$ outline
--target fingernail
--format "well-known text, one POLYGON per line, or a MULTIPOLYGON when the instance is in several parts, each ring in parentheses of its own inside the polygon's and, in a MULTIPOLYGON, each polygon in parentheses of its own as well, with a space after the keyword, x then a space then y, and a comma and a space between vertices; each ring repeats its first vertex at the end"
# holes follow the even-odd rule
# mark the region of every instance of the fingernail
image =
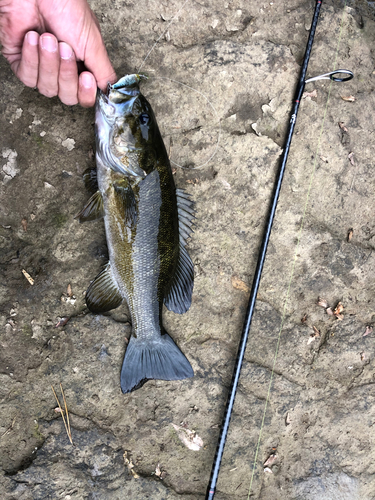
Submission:
POLYGON ((57 43, 56 38, 48 35, 42 35, 41 38, 41 47, 49 52, 51 52, 52 53, 57 51, 57 43))
POLYGON ((60 42, 59 45, 59 49, 60 57, 63 59, 67 60, 71 58, 73 53, 72 49, 69 45, 64 42, 60 42))
POLYGON ((35 46, 38 45, 39 41, 39 35, 38 33, 34 31, 31 31, 26 34, 26 36, 27 42, 31 45, 35 46))
POLYGON ((84 87, 88 89, 93 87, 94 86, 93 77, 90 73, 82 73, 80 76, 81 83, 84 87))

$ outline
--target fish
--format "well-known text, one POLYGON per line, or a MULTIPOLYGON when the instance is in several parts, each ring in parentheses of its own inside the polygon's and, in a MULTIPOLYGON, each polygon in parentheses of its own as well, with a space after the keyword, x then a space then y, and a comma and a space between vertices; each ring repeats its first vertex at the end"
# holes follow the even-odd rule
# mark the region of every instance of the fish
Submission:
POLYGON ((85 171, 84 181, 93 194, 76 218, 81 222, 104 218, 109 262, 89 286, 86 293, 86 304, 91 313, 100 314, 116 308, 125 301, 128 307, 132 326, 132 333, 125 352, 120 378, 122 393, 128 393, 139 388, 148 380, 180 380, 193 377, 194 373, 189 361, 163 327, 162 320, 163 304, 173 313, 184 314, 191 306, 194 277, 194 266, 186 248, 187 241, 191 234, 195 210, 191 196, 183 190, 176 188, 168 156, 152 107, 140 91, 140 83, 148 77, 138 74, 126 75, 103 92, 98 88, 95 113, 96 135, 96 170, 85 171))

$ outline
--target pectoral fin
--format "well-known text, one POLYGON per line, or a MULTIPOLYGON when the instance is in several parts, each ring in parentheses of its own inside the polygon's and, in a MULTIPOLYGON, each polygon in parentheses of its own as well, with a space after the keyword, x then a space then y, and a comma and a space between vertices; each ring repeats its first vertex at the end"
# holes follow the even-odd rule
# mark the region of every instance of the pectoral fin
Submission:
POLYGON ((125 224, 132 228, 136 224, 137 218, 137 212, 136 201, 133 189, 128 181, 125 178, 123 181, 114 183, 114 189, 118 196, 118 201, 121 205, 121 211, 123 212, 125 224))
POLYGON ((123 299, 114 280, 109 262, 106 267, 94 280, 90 285, 86 293, 86 303, 91 312, 98 314, 117 308, 121 303, 123 299))
POLYGON ((85 185, 86 188, 89 192, 94 193, 98 190, 97 172, 97 168, 90 168, 86 169, 83 174, 83 178, 85 185))
POLYGON ((80 223, 90 221, 96 220, 101 218, 105 215, 104 211, 103 200, 100 191, 96 191, 91 197, 85 206, 80 213, 75 216, 75 219, 78 219, 80 223))

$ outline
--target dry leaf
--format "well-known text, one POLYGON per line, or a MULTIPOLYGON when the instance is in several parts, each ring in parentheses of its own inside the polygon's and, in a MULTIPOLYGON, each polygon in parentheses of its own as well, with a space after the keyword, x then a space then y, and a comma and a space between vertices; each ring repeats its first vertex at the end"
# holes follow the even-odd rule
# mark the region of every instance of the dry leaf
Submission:
POLYGON ((286 415, 285 420, 285 424, 286 426, 291 424, 291 421, 289 411, 286 415))
POLYGON ((357 99, 353 96, 351 95, 349 96, 341 96, 341 99, 347 102, 353 102, 357 99))
POLYGON ((314 335, 316 337, 320 337, 320 331, 314 326, 313 325, 314 335))
POLYGON ((199 410, 199 408, 195 405, 191 406, 190 405, 189 412, 190 413, 198 412, 199 410))
POLYGON ((23 268, 22 271, 22 272, 25 277, 31 285, 34 285, 34 279, 29 275, 31 274, 27 273, 23 268))
POLYGON ((354 167, 355 165, 354 158, 354 154, 355 153, 351 152, 348 154, 348 158, 350 162, 354 167))
POLYGON ((318 297, 318 299, 317 304, 322 307, 326 309, 327 307, 328 309, 328 304, 326 300, 324 298, 318 297))
POLYGON ((152 474, 160 478, 160 480, 162 480, 166 477, 167 473, 166 472, 161 470, 160 465, 159 463, 158 463, 155 469, 155 472, 153 473, 152 474))
POLYGON ((55 328, 62 327, 60 326, 65 326, 69 320, 71 318, 69 317, 63 317, 61 318, 60 318, 58 322, 55 326, 55 328))
POLYGON ((339 127, 345 132, 348 133, 348 129, 345 126, 344 122, 338 122, 339 127))
POLYGON ((301 319, 301 323, 302 323, 304 324, 307 320, 308 316, 306 313, 301 319))
POLYGON ((313 327, 314 333, 310 335, 310 336, 307 343, 308 345, 314 341, 315 339, 320 337, 320 332, 314 325, 313 327))
POLYGON ((235 289, 240 290, 246 293, 248 293, 250 292, 250 288, 246 285, 246 283, 239 278, 238 275, 232 275, 231 280, 232 285, 235 289))
POLYGON ((361 361, 367 360, 366 359, 366 357, 364 352, 362 352, 361 351, 360 356, 361 361))
POLYGON ((307 97, 311 97, 309 98, 316 97, 317 97, 317 92, 315 88, 312 92, 304 92, 302 96, 303 100, 304 99, 307 97))
POLYGON ((338 302, 338 303, 334 310, 333 311, 333 315, 338 319, 341 321, 344 317, 341 313, 343 312, 344 308, 341 302, 338 302))
POLYGON ((125 451, 123 455, 124 462, 135 479, 139 479, 139 475, 133 470, 134 466, 133 462, 132 464, 132 459, 129 460, 127 457, 127 451, 125 451))
POLYGON ((203 441, 195 432, 176 425, 172 423, 172 425, 176 431, 179 438, 184 445, 188 448, 195 451, 199 451, 203 445, 203 441))
POLYGON ((348 230, 347 237, 347 242, 350 242, 352 238, 353 234, 353 228, 351 228, 348 230))
POLYGON ((270 454, 270 455, 264 463, 264 467, 268 466, 272 466, 277 459, 277 455, 275 454, 270 454))
POLYGON ((333 315, 333 313, 332 308, 328 307, 326 310, 326 313, 331 316, 333 315))
POLYGON ((72 292, 72 288, 70 282, 67 287, 67 295, 70 297, 72 297, 73 293, 72 292))
POLYGON ((27 232, 27 219, 23 218, 25 219, 22 219, 21 224, 23 228, 24 231, 27 232))
POLYGON ((364 335, 363 333, 363 337, 369 335, 371 332, 372 334, 373 328, 372 326, 366 326, 366 329, 364 335))

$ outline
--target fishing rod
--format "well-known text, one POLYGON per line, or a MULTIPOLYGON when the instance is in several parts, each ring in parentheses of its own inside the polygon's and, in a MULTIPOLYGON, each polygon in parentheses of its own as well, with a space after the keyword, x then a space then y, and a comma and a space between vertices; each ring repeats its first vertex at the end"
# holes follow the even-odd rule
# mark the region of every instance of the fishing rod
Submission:
POLYGON ((216 451, 209 484, 205 499, 210 500, 214 499, 219 472, 234 403, 248 338, 262 272, 271 231, 276 210, 286 165, 299 107, 302 96, 306 83, 323 79, 330 79, 335 82, 344 82, 352 79, 354 75, 350 70, 336 70, 305 80, 319 15, 322 0, 317 0, 301 70, 300 77, 297 86, 293 106, 289 123, 289 127, 283 152, 273 191, 269 213, 260 249, 248 305, 238 351, 233 372, 229 395, 227 401, 218 444, 216 451))

